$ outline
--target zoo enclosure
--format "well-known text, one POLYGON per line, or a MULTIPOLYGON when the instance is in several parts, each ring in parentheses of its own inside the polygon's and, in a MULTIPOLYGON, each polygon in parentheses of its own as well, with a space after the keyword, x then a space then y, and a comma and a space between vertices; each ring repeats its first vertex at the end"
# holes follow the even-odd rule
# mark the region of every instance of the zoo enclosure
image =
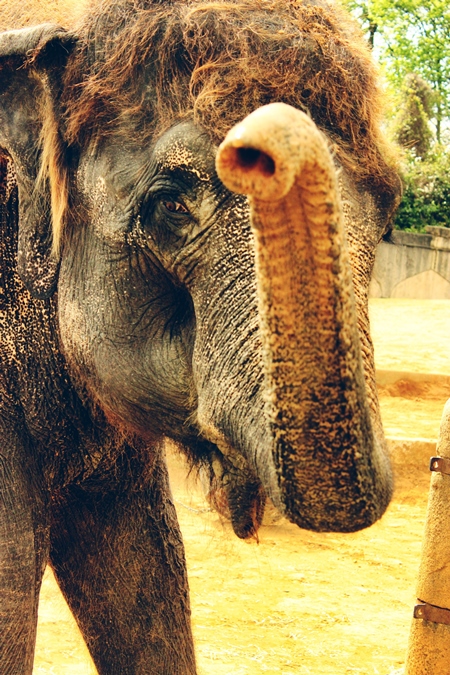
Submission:
POLYGON ((425 234, 413 233, 395 230, 392 235, 392 242, 380 242, 377 250, 373 274, 369 290, 369 297, 388 298, 434 299, 450 299, 450 228, 440 227, 427 227, 425 234))

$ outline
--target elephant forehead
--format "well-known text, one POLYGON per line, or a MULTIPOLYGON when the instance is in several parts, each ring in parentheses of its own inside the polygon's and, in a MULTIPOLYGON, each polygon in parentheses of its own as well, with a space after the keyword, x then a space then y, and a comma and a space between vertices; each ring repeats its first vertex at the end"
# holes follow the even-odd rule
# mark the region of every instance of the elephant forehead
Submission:
POLYGON ((160 169, 172 172, 180 169, 190 172, 199 180, 205 182, 211 181, 214 173, 214 161, 216 153, 216 148, 210 141, 206 133, 190 122, 177 125, 164 134, 155 145, 154 152, 155 159, 160 169))
POLYGON ((203 163, 200 158, 195 156, 193 152, 180 141, 175 141, 172 146, 165 151, 160 149, 155 153, 155 157, 158 164, 164 170, 174 171, 181 168, 189 171, 195 175, 198 179, 205 182, 210 181, 211 176, 202 166, 203 163))

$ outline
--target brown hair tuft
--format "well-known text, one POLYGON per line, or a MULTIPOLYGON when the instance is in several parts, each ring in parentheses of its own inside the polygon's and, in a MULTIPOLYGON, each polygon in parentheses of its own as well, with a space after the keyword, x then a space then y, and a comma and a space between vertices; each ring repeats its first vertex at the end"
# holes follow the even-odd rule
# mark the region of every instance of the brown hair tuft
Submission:
POLYGON ((78 49, 69 63, 66 84, 67 135, 70 143, 82 143, 91 135, 103 136, 118 128, 123 121, 131 118, 138 133, 145 138, 158 134, 177 120, 189 116, 205 128, 215 142, 220 142, 231 126, 257 107, 273 101, 281 101, 308 111, 316 123, 328 136, 340 161, 379 198, 381 207, 391 210, 399 188, 398 178, 386 143, 380 131, 382 97, 369 48, 350 16, 336 4, 322 0, 233 0, 154 2, 147 0, 101 0, 81 25, 78 49))

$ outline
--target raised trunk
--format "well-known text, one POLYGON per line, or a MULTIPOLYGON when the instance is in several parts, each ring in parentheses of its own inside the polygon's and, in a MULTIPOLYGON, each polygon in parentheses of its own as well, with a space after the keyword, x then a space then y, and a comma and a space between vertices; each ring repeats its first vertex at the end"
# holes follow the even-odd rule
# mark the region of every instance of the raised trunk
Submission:
POLYGON ((262 107, 231 130, 218 152, 217 167, 220 178, 232 191, 249 195, 256 246, 258 286, 267 390, 267 407, 274 444, 273 453, 282 500, 288 517, 303 527, 319 530, 354 530, 369 525, 383 513, 391 497, 391 477, 389 463, 379 440, 374 437, 366 395, 350 267, 348 259, 335 170, 325 139, 310 119, 300 111, 280 103, 262 107))

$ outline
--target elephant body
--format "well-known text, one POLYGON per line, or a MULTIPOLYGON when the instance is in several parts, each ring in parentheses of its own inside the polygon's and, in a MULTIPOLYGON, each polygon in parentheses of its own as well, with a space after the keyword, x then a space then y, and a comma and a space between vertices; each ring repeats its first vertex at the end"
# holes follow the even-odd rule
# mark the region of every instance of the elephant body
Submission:
POLYGON ((1 564, 0 664, 2 673, 32 673, 40 582, 46 566, 50 561, 63 591, 79 621, 100 673, 149 672, 141 646, 143 629, 152 654, 151 662, 154 672, 195 673, 191 631, 189 627, 189 600, 183 548, 160 446, 128 438, 109 423, 91 400, 73 386, 59 343, 56 296, 42 301, 29 295, 17 273, 17 187, 10 158, 1 157, 1 240, 2 262, 0 358, 1 368, 1 500, 0 531, 2 542, 0 558, 1 564), (142 625, 142 614, 151 616, 151 625, 142 625), (108 635, 98 639, 108 624, 108 635), (173 636, 168 648, 167 635, 173 636))
POLYGON ((159 3, 118 1, 98 3, 72 32, 51 24, 2 33, 0 39, 0 669, 6 675, 31 675, 40 584, 46 564, 51 564, 101 675, 187 675, 196 673, 184 552, 164 463, 163 440, 170 437, 225 495, 236 535, 253 537, 261 521, 266 493, 294 523, 317 530, 352 530, 369 525, 384 512, 392 492, 391 475, 380 422, 367 311, 367 291, 377 243, 388 229, 400 185, 378 129, 378 98, 370 59, 351 21, 327 2, 159 3))

